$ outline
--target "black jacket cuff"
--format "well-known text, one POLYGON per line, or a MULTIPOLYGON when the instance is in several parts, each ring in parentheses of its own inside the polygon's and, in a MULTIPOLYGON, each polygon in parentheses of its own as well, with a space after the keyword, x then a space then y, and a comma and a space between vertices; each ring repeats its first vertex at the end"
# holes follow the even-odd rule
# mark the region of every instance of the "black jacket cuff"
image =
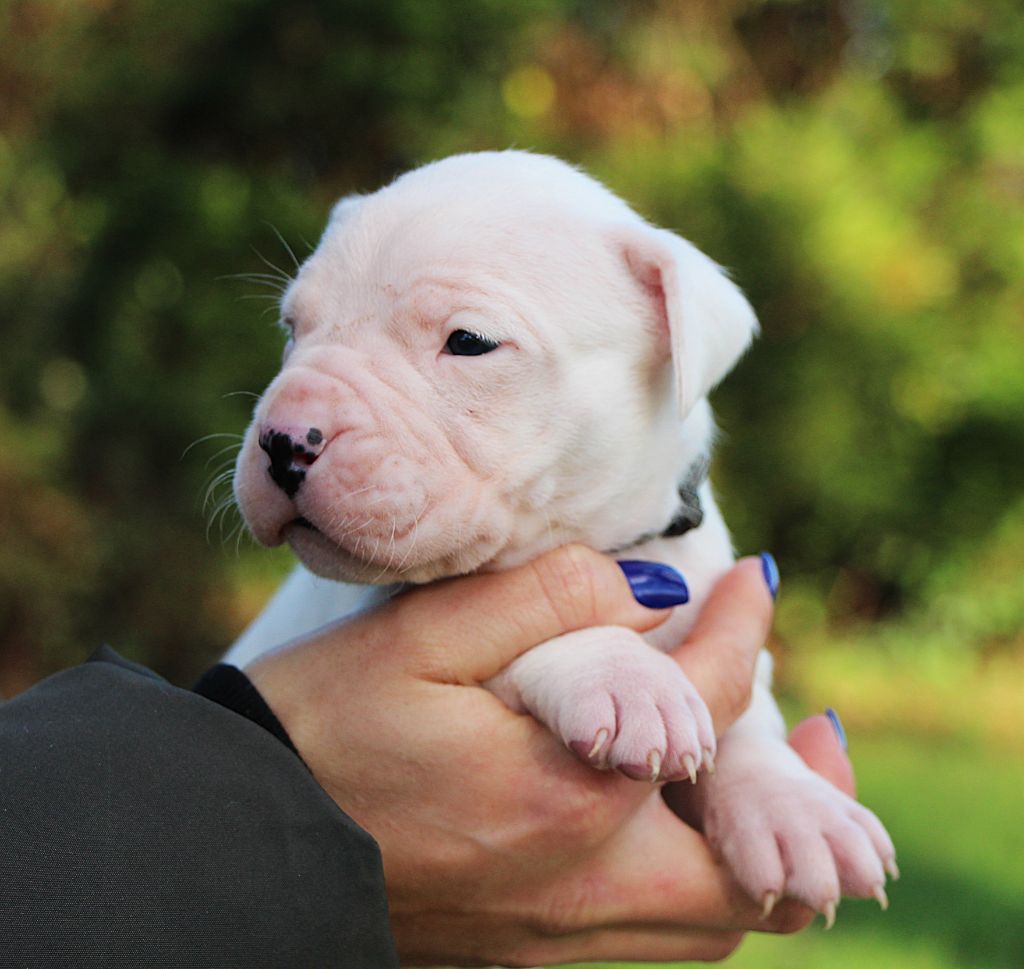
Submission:
POLYGON ((301 759, 300 754, 282 724, 256 688, 242 671, 228 664, 218 664, 203 675, 193 688, 194 692, 240 715, 262 727, 279 740, 301 759))

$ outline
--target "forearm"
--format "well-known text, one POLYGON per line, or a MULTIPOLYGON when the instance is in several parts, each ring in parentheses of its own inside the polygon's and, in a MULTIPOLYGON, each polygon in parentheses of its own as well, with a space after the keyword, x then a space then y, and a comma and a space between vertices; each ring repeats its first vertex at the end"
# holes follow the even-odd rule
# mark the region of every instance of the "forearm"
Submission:
POLYGON ((379 853, 373 841, 338 810, 297 756, 259 720, 250 721, 230 702, 227 707, 172 685, 111 655, 106 662, 91 662, 60 674, 0 708, 0 871, 0 963, 21 965, 130 966, 163 964, 235 966, 397 966, 390 934, 379 853))

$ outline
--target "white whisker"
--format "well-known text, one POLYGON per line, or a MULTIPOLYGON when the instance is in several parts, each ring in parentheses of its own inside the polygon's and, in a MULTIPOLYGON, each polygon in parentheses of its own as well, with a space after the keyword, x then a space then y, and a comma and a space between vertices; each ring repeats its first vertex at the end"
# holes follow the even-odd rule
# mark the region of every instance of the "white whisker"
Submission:
POLYGON ((244 527, 244 523, 240 521, 237 528, 235 542, 235 554, 236 558, 240 558, 240 545, 243 537, 250 534, 248 530, 244 527))
POLYGON ((419 515, 413 520, 413 534, 412 539, 408 548, 397 568, 396 572, 400 574, 403 572, 408 561, 412 555, 418 540, 418 529, 419 515))
POLYGON ((265 224, 269 226, 290 256, 294 264, 295 269, 297 270, 301 267, 299 261, 291 247, 277 228, 273 223, 267 222, 265 224))
POLYGON ((236 297, 236 301, 269 301, 276 308, 280 302, 280 295, 264 294, 242 294, 236 297))
POLYGON ((254 247, 251 247, 256 256, 270 269, 276 273, 276 278, 282 282, 287 287, 294 281, 292 276, 272 262, 254 247))
POLYGON ((207 441, 219 438, 234 438, 241 441, 243 436, 225 432, 209 434, 199 438, 187 446, 180 456, 179 460, 184 458, 194 447, 207 441))
MULTIPOLYGON (((236 453, 241 450, 242 443, 239 441, 225 447, 214 453, 205 463, 207 467, 215 460, 225 454, 230 453, 238 454, 236 453)), ((229 459, 230 466, 233 466, 235 462, 235 457, 229 459)))

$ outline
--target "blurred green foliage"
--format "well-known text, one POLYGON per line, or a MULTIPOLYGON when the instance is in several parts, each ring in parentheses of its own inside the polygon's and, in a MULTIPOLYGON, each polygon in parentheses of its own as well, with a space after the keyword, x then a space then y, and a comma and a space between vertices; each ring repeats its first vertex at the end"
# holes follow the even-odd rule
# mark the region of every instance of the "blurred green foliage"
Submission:
POLYGON ((236 438, 280 357, 272 290, 237 275, 290 271, 315 239, 336 196, 374 188, 405 169, 451 152, 516 145, 555 153, 592 171, 653 219, 683 233, 732 270, 762 318, 763 337, 714 397, 723 433, 714 475, 740 550, 773 549, 784 573, 776 625, 781 686, 802 704, 839 706, 851 732, 864 799, 891 825, 905 872, 884 918, 870 906, 845 903, 835 932, 748 940, 737 965, 1005 967, 1021 963, 1020 775, 1005 752, 1020 752, 1024 731, 1024 19, 1015 0, 218 0, 0 0, 0 692, 11 692, 109 642, 183 683, 216 658, 288 568, 288 554, 252 548, 223 502, 236 438))
POLYGON ((207 530, 202 498, 213 480, 213 506, 227 485, 218 475, 279 355, 272 303, 257 282, 224 278, 291 264, 317 237, 331 202, 344 192, 372 189, 404 169, 449 152, 514 145, 549 151, 584 165, 658 222, 677 229, 733 270, 761 316, 764 337, 715 397, 724 434, 715 476, 740 549, 775 551, 786 583, 779 635, 796 648, 865 622, 985 656, 1021 647, 1024 613, 1024 21, 1014 0, 822 0, 516 0, 178 0, 8 0, 0 6, 0 515, 0 685, 12 690, 108 641, 182 680, 213 659, 259 605, 286 563, 234 534, 230 513, 207 530))

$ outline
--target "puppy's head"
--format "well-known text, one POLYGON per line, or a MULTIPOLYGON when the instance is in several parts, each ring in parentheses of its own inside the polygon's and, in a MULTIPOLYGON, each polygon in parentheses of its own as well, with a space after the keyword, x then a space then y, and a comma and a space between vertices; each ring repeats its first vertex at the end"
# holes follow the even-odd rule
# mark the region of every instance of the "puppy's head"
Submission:
POLYGON ((360 582, 425 581, 482 568, 504 568, 571 540, 610 550, 665 527, 678 507, 677 485, 706 446, 712 429, 704 394, 728 371, 757 327, 747 302, 716 265, 679 237, 652 227, 598 183, 555 159, 518 152, 457 156, 412 172, 374 195, 344 200, 336 207, 321 242, 285 294, 281 309, 288 336, 282 370, 259 401, 238 459, 235 496, 255 538, 268 546, 287 541, 311 570, 327 577, 360 582))

